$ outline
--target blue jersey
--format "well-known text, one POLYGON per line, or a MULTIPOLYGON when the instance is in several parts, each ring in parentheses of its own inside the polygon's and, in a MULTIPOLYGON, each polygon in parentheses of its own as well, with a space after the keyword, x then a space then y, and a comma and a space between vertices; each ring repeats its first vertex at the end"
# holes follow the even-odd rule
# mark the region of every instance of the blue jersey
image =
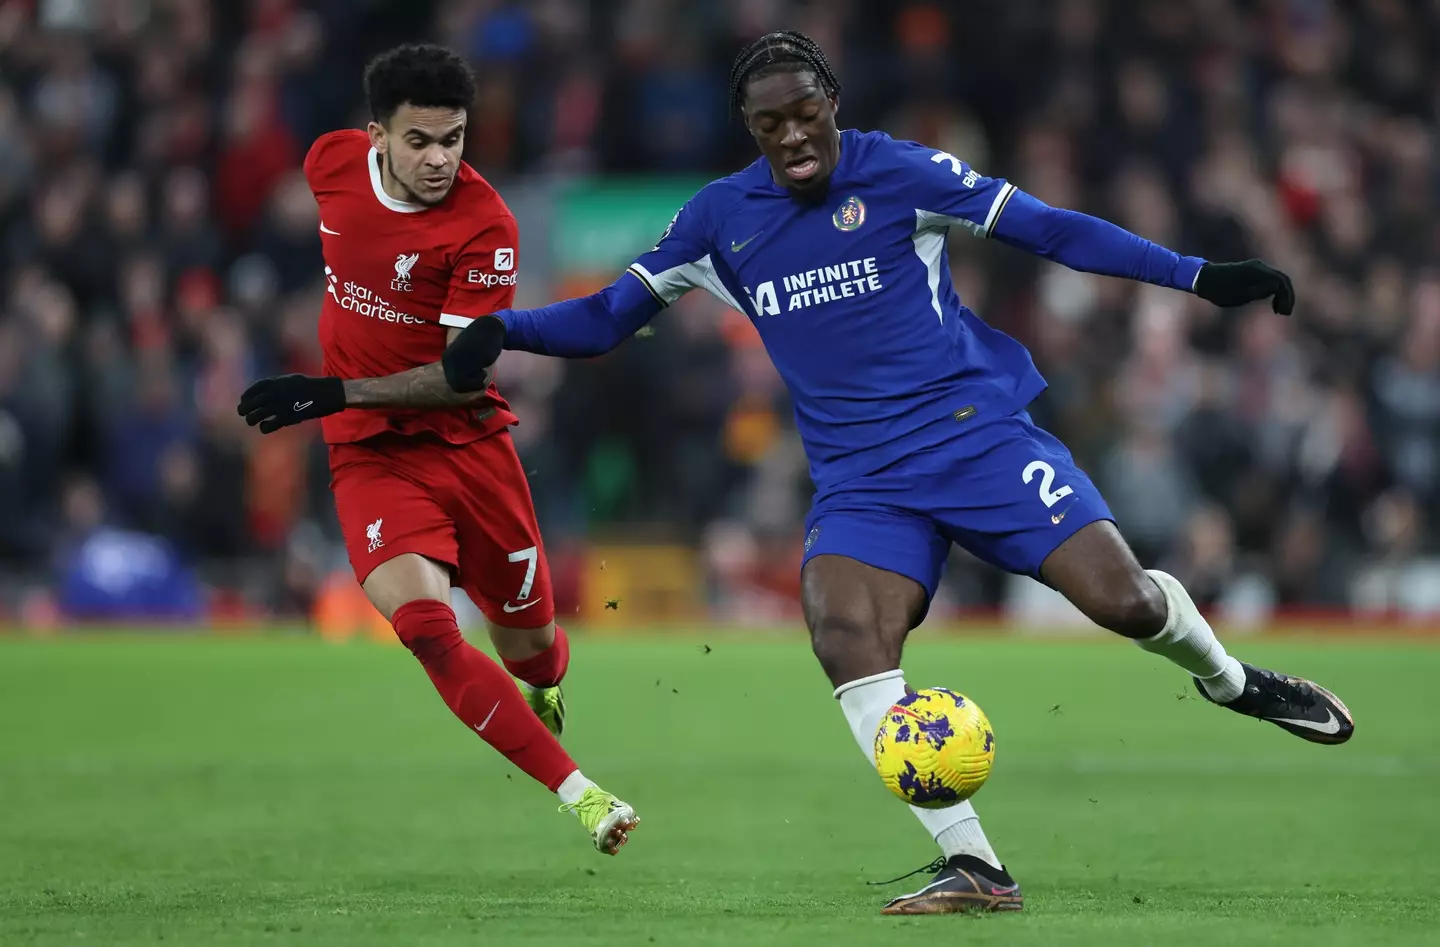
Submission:
POLYGON ((509 347, 570 356, 603 352, 691 289, 703 289, 750 317, 791 393, 813 480, 820 493, 958 437, 983 420, 1013 414, 1037 396, 1046 385, 1025 348, 966 309, 953 287, 945 248, 952 227, 1000 239, 1071 266, 1190 290, 1202 260, 1182 257, 1093 217, 1048 207, 1003 180, 982 175, 955 156, 876 132, 842 131, 840 158, 822 201, 806 203, 776 183, 763 157, 745 170, 707 185, 679 211, 656 247, 639 258, 616 285, 596 296, 529 311, 502 311, 509 347))

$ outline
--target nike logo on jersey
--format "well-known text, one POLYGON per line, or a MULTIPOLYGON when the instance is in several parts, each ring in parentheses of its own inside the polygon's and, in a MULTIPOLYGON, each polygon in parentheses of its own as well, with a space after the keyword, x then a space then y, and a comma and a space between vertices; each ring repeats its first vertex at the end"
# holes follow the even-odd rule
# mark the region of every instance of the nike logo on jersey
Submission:
POLYGON ((536 599, 520 605, 512 606, 508 600, 502 607, 504 612, 511 613, 522 611, 538 603, 542 599, 536 599))
POLYGON ((1332 735, 1338 733, 1341 727, 1340 723, 1332 711, 1327 709, 1328 720, 1323 723, 1311 720, 1279 718, 1265 718, 1275 723, 1296 726, 1323 734, 1332 735))
POLYGON ((746 246, 764 232, 763 230, 743 241, 737 243, 732 241, 731 248, 732 252, 739 252, 746 246))
POLYGON ((483 731, 493 717, 501 703, 498 700, 484 720, 480 724, 475 726, 476 733, 484 732, 483 731))
POLYGON ((323 233, 334 235, 340 235, 339 232, 329 229, 321 220, 319 227, 320 231, 323 233))
POLYGON ((298 412, 303 411, 314 404, 313 400, 302 403, 297 402, 293 406, 293 411, 298 412))

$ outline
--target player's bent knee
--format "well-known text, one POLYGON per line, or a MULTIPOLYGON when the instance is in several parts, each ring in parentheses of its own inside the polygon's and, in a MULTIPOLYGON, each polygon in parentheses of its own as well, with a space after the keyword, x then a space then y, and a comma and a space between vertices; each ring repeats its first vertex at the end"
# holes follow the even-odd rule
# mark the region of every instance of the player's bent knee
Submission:
POLYGON ((1086 609, 1088 616, 1099 625, 1128 638, 1145 638, 1154 636, 1164 629, 1167 618, 1167 605, 1163 593, 1150 577, 1142 573, 1135 580, 1112 592, 1086 609))
POLYGON ((448 603, 433 598, 419 598, 401 605, 392 616, 391 621, 399 639, 428 670, 444 669, 453 654, 464 645, 464 638, 458 627, 453 610, 448 603))

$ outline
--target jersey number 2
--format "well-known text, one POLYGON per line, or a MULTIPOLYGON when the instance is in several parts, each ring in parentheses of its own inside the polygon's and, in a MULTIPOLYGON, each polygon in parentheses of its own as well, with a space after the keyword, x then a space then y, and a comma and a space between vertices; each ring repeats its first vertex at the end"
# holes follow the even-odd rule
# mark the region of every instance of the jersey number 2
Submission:
POLYGON ((1066 484, 1052 491, 1055 475, 1053 467, 1046 462, 1037 460, 1032 462, 1025 467, 1022 475, 1024 483, 1029 484, 1037 473, 1041 473, 1041 481, 1039 487, 1039 496, 1047 507, 1052 507, 1061 499, 1072 494, 1072 488, 1066 484))

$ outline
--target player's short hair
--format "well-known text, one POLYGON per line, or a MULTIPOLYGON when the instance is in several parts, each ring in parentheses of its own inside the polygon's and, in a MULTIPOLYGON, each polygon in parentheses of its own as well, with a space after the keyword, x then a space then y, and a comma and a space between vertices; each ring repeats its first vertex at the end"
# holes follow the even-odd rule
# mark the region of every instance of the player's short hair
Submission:
POLYGON ((419 107, 469 109, 475 94, 475 82, 469 67, 459 55, 445 47, 429 44, 405 44, 380 53, 369 62, 364 73, 364 89, 373 120, 385 124, 404 103, 419 107))
POLYGON ((836 96, 840 91, 841 86, 821 48, 811 38, 800 32, 787 30, 768 33, 754 41, 740 52, 733 63, 730 75, 730 105, 732 113, 743 105, 744 87, 750 80, 777 72, 812 71, 827 96, 836 96))

